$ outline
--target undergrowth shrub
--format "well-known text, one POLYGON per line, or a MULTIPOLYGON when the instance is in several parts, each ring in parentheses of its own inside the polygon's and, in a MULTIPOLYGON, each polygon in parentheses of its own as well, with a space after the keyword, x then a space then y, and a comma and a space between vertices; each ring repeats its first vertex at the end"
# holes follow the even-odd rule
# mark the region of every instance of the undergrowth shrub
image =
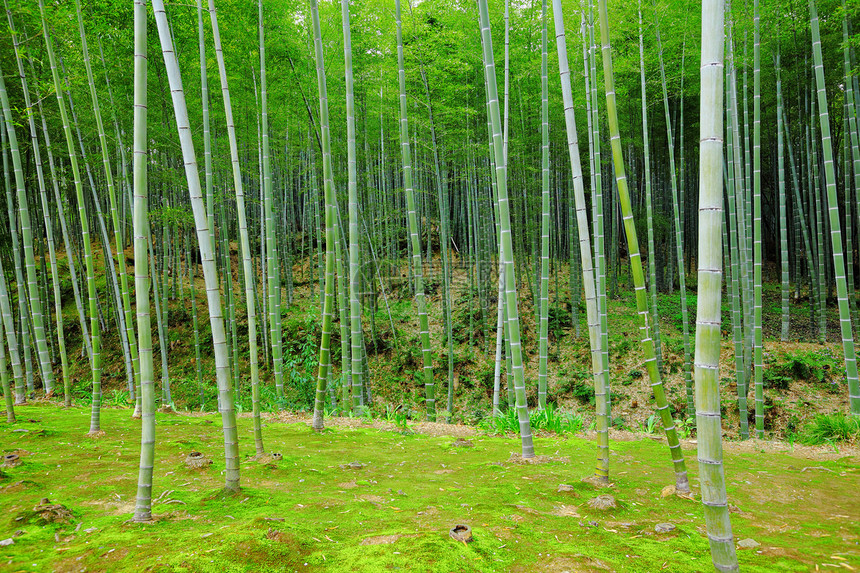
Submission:
POLYGON ((853 443, 860 434, 860 420, 852 417, 847 417, 841 413, 827 415, 819 414, 814 417, 801 434, 801 441, 808 445, 820 445, 828 443, 843 442, 853 443))
POLYGON ((782 352, 778 358, 770 357, 767 361, 767 366, 763 374, 763 380, 765 387, 780 390, 787 390, 793 381, 800 381, 824 383, 829 382, 835 384, 834 373, 839 371, 839 365, 831 355, 825 351, 809 351, 786 354, 782 352))
MULTIPOLYGON (((529 418, 531 427, 533 431, 543 430, 559 434, 580 432, 584 427, 584 421, 579 415, 569 412, 565 412, 556 408, 555 404, 550 403, 544 410, 530 412, 529 418)), ((519 433, 519 420, 516 409, 509 409, 498 416, 483 418, 478 424, 479 428, 488 432, 498 434, 519 433)))
POLYGON ((590 371, 582 367, 574 366, 568 376, 561 379, 556 386, 550 389, 550 396, 548 396, 548 401, 556 401, 560 398, 574 398, 583 403, 594 404, 595 400, 595 392, 593 386, 589 385, 588 381, 591 377, 590 371))

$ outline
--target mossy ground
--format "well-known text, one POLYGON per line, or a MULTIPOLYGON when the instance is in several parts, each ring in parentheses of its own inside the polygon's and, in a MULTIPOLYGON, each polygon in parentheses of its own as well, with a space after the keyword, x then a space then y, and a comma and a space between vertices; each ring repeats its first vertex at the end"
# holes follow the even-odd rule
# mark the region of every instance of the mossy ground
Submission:
MULTIPOLYGON (((357 571, 712 571, 700 502, 661 496, 661 489, 674 482, 666 446, 643 435, 612 442, 611 462, 618 509, 602 512, 589 508, 587 501, 602 492, 579 480, 589 474, 597 455, 594 442, 583 437, 545 436, 536 438, 536 452, 554 459, 540 465, 507 463, 520 446, 515 438, 474 436, 474 448, 452 447, 453 436, 408 435, 366 427, 334 427, 316 435, 304 424, 283 424, 270 417, 263 432, 267 451, 283 453, 282 461, 269 463, 254 461, 250 418, 240 418, 242 491, 232 496, 222 493, 223 450, 219 415, 157 414, 157 450, 154 477, 154 524, 132 524, 139 454, 139 423, 126 408, 103 410, 103 438, 85 437, 90 411, 45 403, 17 408, 18 424, 0 424, 0 443, 5 454, 17 450, 24 463, 4 470, 0 482, 0 540, 22 530, 13 545, 0 547, 0 569, 7 571, 180 571, 192 572, 357 571), (40 525, 15 520, 46 498, 73 511, 73 523, 40 525), (475 541, 467 546, 448 537, 448 529, 461 522, 472 526, 475 541), (184 457, 196 449, 215 461, 207 470, 186 469, 184 457), (655 524, 670 521, 678 528, 669 533, 655 533, 655 524), (365 464, 360 470, 341 467, 355 460, 365 464), (561 483, 573 485, 573 491, 557 491, 561 483)), ((761 547, 738 550, 743 571, 797 571, 836 568, 860 569, 860 469, 857 455, 804 457, 772 450, 759 443, 727 444, 726 467, 729 502, 741 511, 732 515, 735 538, 753 538, 761 547)), ((698 472, 693 446, 687 445, 686 458, 695 489, 698 472)))

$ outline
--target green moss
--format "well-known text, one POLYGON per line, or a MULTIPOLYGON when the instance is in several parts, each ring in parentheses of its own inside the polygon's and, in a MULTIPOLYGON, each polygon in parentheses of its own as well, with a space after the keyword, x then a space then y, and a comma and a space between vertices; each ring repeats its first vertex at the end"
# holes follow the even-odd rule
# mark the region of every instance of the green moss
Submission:
MULTIPOLYGON (((12 433, 13 426, 0 423, 0 438, 6 451, 22 451, 22 465, 4 470, 8 477, 0 485, 0 540, 22 530, 14 545, 0 548, 0 562, 11 571, 75 570, 224 572, 341 571, 469 571, 592 570, 604 566, 618 571, 709 570, 711 562, 699 503, 659 494, 674 479, 665 446, 648 439, 612 443, 611 464, 619 508, 607 513, 589 508, 588 500, 602 492, 579 480, 593 471, 594 443, 573 436, 537 438, 537 453, 552 456, 546 463, 518 465, 507 460, 520 446, 515 438, 475 436, 473 448, 451 448, 453 438, 337 427, 318 435, 303 424, 283 424, 268 419, 264 434, 267 450, 284 454, 280 462, 261 463, 254 460, 250 419, 239 419, 242 489, 237 495, 223 492, 223 447, 218 415, 157 414, 157 454, 154 472, 154 524, 131 524, 139 458, 139 422, 130 418, 130 409, 109 408, 103 411, 104 438, 85 438, 89 411, 46 405, 19 407, 20 417, 42 420, 28 425, 29 433, 12 433), (29 511, 45 497, 72 510, 73 523, 23 524, 13 518, 29 511), (471 525, 475 541, 467 546, 448 537, 448 530, 459 522, 471 525), (185 468, 185 455, 195 449, 214 461, 207 470, 185 468), (669 521, 678 527, 669 534, 654 534, 654 524, 669 521), (573 484, 573 491, 558 492, 559 483, 573 484), (357 471, 346 466, 351 461, 363 462, 357 471)), ((825 561, 842 546, 860 516, 850 494, 859 486, 855 459, 808 462, 782 453, 728 453, 726 459, 729 500, 744 512, 732 515, 735 537, 758 540, 762 551, 739 551, 744 571, 797 571, 825 561), (799 472, 803 466, 826 468, 799 472)), ((694 487, 697 473, 694 452, 685 452, 694 487)))

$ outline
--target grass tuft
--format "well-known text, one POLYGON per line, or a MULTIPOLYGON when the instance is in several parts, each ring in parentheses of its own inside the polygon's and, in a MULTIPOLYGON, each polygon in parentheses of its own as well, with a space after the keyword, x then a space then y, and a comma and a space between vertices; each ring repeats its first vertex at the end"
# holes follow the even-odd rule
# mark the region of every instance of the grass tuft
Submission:
POLYGON ((837 442, 853 442, 860 434, 860 419, 846 417, 843 413, 826 415, 820 414, 815 416, 802 435, 802 442, 809 445, 819 445, 837 442))
MULTIPOLYGON (((584 421, 580 416, 574 413, 561 411, 554 404, 550 403, 545 410, 537 410, 530 413, 530 424, 533 431, 541 430, 558 434, 575 433, 581 432, 584 427, 584 421)), ((519 433, 519 421, 516 409, 508 409, 502 415, 482 419, 478 427, 493 434, 519 433)))

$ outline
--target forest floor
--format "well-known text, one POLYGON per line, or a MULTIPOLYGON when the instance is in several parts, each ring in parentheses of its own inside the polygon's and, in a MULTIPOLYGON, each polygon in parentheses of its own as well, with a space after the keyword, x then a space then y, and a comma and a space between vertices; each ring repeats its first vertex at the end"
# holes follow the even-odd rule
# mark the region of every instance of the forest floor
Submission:
MULTIPOLYGON (((643 433, 612 431, 611 454, 612 488, 598 489, 581 479, 591 473, 598 450, 588 435, 538 435, 536 441, 537 463, 522 463, 516 438, 493 437, 463 426, 449 427, 461 442, 445 432, 445 424, 411 425, 409 433, 380 421, 328 418, 328 430, 314 434, 303 415, 266 415, 263 434, 267 452, 280 452, 283 459, 255 459, 251 419, 239 417, 242 488, 235 496, 222 493, 224 464, 220 415, 158 413, 152 524, 132 524, 138 471, 140 424, 126 407, 102 410, 103 437, 86 437, 90 410, 42 401, 17 408, 18 424, 0 423, 0 443, 4 454, 17 453, 21 465, 3 468, 0 481, 0 569, 6 571, 168 571, 187 572, 364 571, 712 571, 700 502, 666 493, 674 480, 665 443, 643 433), (469 545, 451 538, 448 531, 457 524, 470 525, 475 539, 469 545), (201 469, 189 469, 184 462, 191 451, 200 451, 214 463, 201 469), (588 503, 602 493, 615 497, 617 509, 595 510, 588 503)), ((725 472, 735 538, 743 571, 860 570, 860 451, 852 447, 809 447, 752 440, 725 444, 725 472)), ((686 440, 683 447, 695 495, 698 488, 695 442, 686 440)))
MULTIPOLYGON (((825 310, 826 338, 819 342, 806 291, 790 296, 790 327, 787 342, 780 341, 781 291, 777 282, 763 284, 764 426, 765 438, 796 441, 817 414, 848 413, 848 395, 836 300, 829 298, 825 310)), ((373 415, 379 418, 396 409, 412 421, 426 419, 421 349, 414 302, 405 273, 397 272, 395 277, 381 277, 384 290, 365 297, 363 325, 368 356, 373 415)), ((453 315, 453 421, 475 426, 492 415, 495 339, 495 291, 491 291, 484 310, 465 266, 454 265, 451 292, 453 315)), ((320 332, 319 285, 307 281, 315 272, 306 256, 294 266, 294 303, 282 308, 286 397, 275 396, 273 372, 262 349, 260 376, 263 411, 312 409, 313 405, 320 332)), ((549 315, 548 400, 562 411, 577 414, 587 429, 595 419, 594 393, 584 305, 578 310, 579 333, 573 326, 566 265, 553 267, 549 315)), ((647 428, 655 410, 636 323, 636 303, 624 272, 618 278, 618 289, 607 297, 612 425, 618 430, 637 431, 647 428)), ((214 363, 203 280, 199 273, 195 280, 201 347, 202 389, 197 382, 193 324, 187 281, 176 290, 168 288, 165 352, 169 363, 171 396, 175 409, 190 411, 215 407, 214 363)), ((687 434, 694 434, 688 408, 680 295, 677 291, 657 294, 664 384, 672 413, 687 434)), ((438 253, 426 283, 437 405, 442 420, 446 411, 448 353, 445 334, 438 253)), ((721 392, 724 438, 739 439, 739 417, 730 296, 722 294, 721 392)), ((83 358, 71 361, 72 397, 76 404, 87 405, 92 397, 91 371, 81 349, 82 340, 70 283, 63 286, 66 341, 70 356, 83 358)), ((120 406, 130 404, 122 350, 115 327, 102 335, 102 402, 120 406)), ((520 306, 524 367, 529 406, 536 409, 539 358, 534 303, 527 284, 521 284, 520 306)), ((238 410, 250 411, 249 351, 244 303, 236 302, 238 410)), ((694 273, 687 276, 690 346, 692 360, 697 297, 694 273)), ((334 325, 331 342, 335 381, 341 376, 340 327, 334 325)), ((152 318, 156 382, 163 392, 159 337, 152 318)), ((755 425, 752 384, 749 390, 747 415, 751 428, 755 425)), ((234 283, 238 284, 238 245, 232 245, 234 283)), ((502 367, 502 406, 507 402, 507 380, 502 367)), ((133 273, 131 250, 126 251, 127 272, 133 273)))

